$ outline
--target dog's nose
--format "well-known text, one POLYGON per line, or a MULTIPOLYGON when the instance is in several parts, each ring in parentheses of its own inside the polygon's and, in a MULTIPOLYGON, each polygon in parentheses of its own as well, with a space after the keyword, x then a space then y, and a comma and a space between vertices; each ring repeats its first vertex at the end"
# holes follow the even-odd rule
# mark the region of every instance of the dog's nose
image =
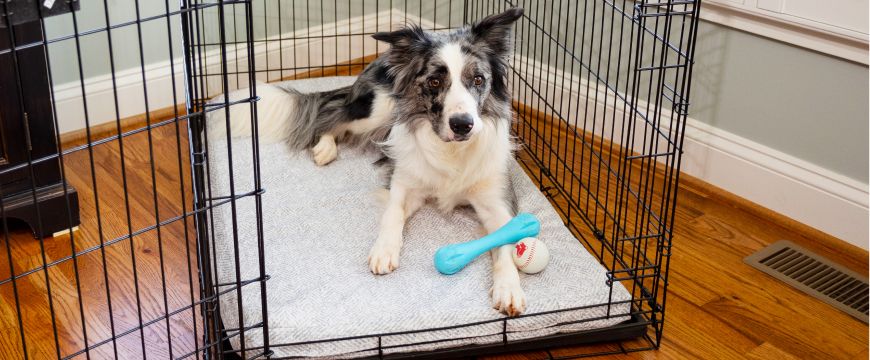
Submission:
POLYGON ((449 119, 449 124, 450 128, 455 134, 460 135, 464 135, 468 134, 471 130, 473 126, 473 121, 472 117, 468 114, 462 113, 464 114, 458 114, 452 115, 449 119))

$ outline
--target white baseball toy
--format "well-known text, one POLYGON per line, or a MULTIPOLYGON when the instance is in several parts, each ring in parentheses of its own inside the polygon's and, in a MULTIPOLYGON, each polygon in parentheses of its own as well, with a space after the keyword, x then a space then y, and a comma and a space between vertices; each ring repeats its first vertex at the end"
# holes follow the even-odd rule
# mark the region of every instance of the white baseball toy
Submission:
POLYGON ((533 237, 523 239, 516 243, 515 249, 512 253, 513 260, 519 270, 528 274, 533 274, 541 271, 549 264, 549 252, 544 243, 533 237))

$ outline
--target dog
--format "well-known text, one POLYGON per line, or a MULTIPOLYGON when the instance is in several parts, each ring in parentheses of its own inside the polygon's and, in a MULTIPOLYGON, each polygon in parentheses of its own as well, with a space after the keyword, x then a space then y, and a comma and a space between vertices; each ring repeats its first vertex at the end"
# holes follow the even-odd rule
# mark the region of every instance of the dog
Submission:
MULTIPOLYGON (((513 50, 511 32, 513 25, 523 14, 522 8, 511 8, 501 13, 492 15, 473 24, 445 33, 428 32, 415 25, 396 31, 375 33, 372 38, 388 43, 390 48, 366 67, 352 86, 331 91, 305 94, 265 84, 258 85, 258 131, 261 141, 285 141, 294 149, 311 150, 316 165, 325 166, 337 157, 336 142, 359 140, 375 142, 384 156, 376 163, 383 167, 388 178, 388 201, 381 219, 379 233, 368 255, 369 270, 376 275, 388 274, 398 268, 404 222, 428 201, 447 213, 459 206, 473 206, 485 232, 490 233, 502 227, 518 213, 517 201, 508 171, 516 149, 510 131, 513 120, 511 98, 507 85, 508 60, 513 50)), ((509 316, 520 315, 528 304, 511 256, 512 246, 506 245, 490 251, 493 263, 492 303, 494 308, 509 316)), ((251 136, 250 110, 244 103, 230 107, 231 121, 230 128, 234 136, 251 136)), ((222 124, 224 115, 221 109, 219 116, 222 124)))

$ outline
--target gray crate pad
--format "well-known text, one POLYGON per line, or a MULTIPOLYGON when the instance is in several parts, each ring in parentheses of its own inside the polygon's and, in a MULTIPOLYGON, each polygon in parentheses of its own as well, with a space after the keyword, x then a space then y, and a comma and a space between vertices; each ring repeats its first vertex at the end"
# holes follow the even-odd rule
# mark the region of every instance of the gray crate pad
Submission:
MULTIPOLYGON (((326 167, 316 167, 309 153, 294 153, 283 143, 260 145, 261 181, 266 192, 262 197, 266 271, 272 278, 267 282, 269 337, 276 356, 328 357, 337 358, 377 355, 378 337, 331 342, 274 347, 283 344, 456 326, 506 318, 493 308, 489 292, 491 284, 491 258, 485 254, 454 275, 442 275, 433 266, 433 255, 440 246, 476 239, 478 225, 473 211, 461 209, 446 215, 426 205, 407 222, 399 268, 391 274, 376 277, 368 270, 367 255, 376 237, 383 207, 372 194, 383 181, 374 164, 376 152, 339 147, 339 157, 326 167)), ((530 314, 630 300, 630 295, 621 284, 607 286, 605 270, 565 227, 557 213, 516 162, 510 168, 522 212, 532 213, 542 221, 538 238, 547 244, 552 255, 548 268, 536 275, 521 274, 521 283, 529 302, 525 313, 530 314)), ((628 302, 507 320, 508 341, 610 326, 628 320, 628 302)), ((502 341, 503 321, 452 329, 412 334, 382 336, 383 353, 420 351, 502 341)), ((234 282, 237 277, 231 206, 226 204, 214 209, 214 235, 218 283, 234 282)), ((249 197, 236 201, 241 280, 258 277, 254 198, 249 197)), ((211 195, 228 196, 231 190, 226 138, 210 137, 208 151, 211 195)), ((231 141, 236 194, 253 190, 253 160, 250 138, 237 138, 231 141)), ((251 284, 242 288, 244 323, 248 326, 262 322, 259 285, 251 284)), ((304 91, 319 91, 352 84, 353 76, 290 81, 280 84, 304 91)), ((221 297, 221 314, 226 328, 238 328, 238 300, 235 290, 221 297)), ((245 332, 246 348, 264 344, 261 328, 245 332)), ((239 349, 240 338, 231 339, 234 348, 239 349)))

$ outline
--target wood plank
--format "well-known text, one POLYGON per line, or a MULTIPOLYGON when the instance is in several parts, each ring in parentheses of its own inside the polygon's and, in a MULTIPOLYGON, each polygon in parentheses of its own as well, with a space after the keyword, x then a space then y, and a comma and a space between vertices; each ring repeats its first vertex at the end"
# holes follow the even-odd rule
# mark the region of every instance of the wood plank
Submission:
MULTIPOLYGON (((0 353, 5 354, 9 357, 14 359, 23 358, 23 350, 21 342, 21 336, 19 329, 18 312, 14 302, 10 303, 6 300, 6 296, 0 296, 0 334, 3 334, 3 341, 0 341, 0 353)), ((12 294, 12 283, 0 286, 0 295, 5 294, 12 294), (11 289, 5 289, 6 286, 11 289)))
POLYGON ((479 359, 494 360, 526 360, 545 359, 549 357, 546 351, 527 351, 525 352, 517 352, 498 355, 477 357, 479 359))
MULTIPOLYGON (((764 305, 758 306, 755 298, 743 291, 741 296, 725 297, 704 305, 706 309, 731 327, 747 334, 758 341, 765 340, 789 353, 804 359, 842 359, 847 358, 865 346, 849 329, 840 329, 835 325, 825 323, 823 318, 816 316, 801 316, 800 311, 783 311, 779 307, 764 305), (806 338, 806 333, 813 333, 812 339, 806 338), (825 332, 818 332, 821 327, 825 332)), ((784 300, 782 308, 786 308, 788 300, 784 300)), ((821 307, 819 312, 826 312, 821 307)))
POLYGON ((761 344, 744 333, 740 329, 729 326, 708 309, 702 306, 697 306, 687 301, 674 292, 669 298, 668 309, 673 313, 666 313, 666 321, 670 320, 690 326, 670 326, 666 323, 665 335, 683 350, 688 352, 692 357, 708 359, 734 359, 741 358, 746 353, 761 344))
POLYGON ((864 360, 868 359, 869 356, 870 358, 870 349, 865 348, 865 349, 853 356, 850 360, 864 360))
POLYGON ((769 359, 793 360, 797 360, 797 358, 786 352, 780 349, 779 349, 767 342, 765 342, 746 354, 748 359, 766 360, 769 359))

